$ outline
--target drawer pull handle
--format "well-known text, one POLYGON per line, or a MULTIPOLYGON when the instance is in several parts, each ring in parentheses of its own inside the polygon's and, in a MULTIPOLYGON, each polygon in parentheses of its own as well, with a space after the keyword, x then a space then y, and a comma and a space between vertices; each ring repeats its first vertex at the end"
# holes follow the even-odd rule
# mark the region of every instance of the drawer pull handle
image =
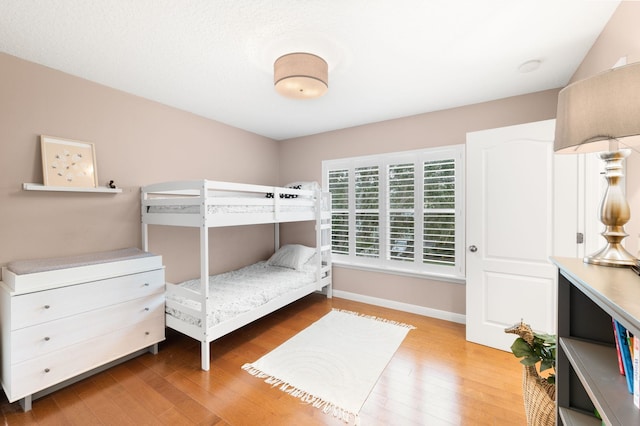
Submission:
POLYGON ((151 285, 148 283, 144 283, 144 286, 148 286, 147 287, 151 285))
POLYGON ((147 331, 146 330, 145 335, 149 335, 151 333, 147 331))
POLYGON ((49 373, 50 371, 50 369, 49 368, 45 368, 44 371, 45 373, 49 373))
POLYGON ((50 339, 51 338, 47 336, 43 339, 46 341, 49 341, 50 339))
POLYGON ((50 309, 50 305, 44 305, 44 309, 50 309))
POLYGON ((149 307, 145 307, 145 311, 149 311, 151 309, 149 307))

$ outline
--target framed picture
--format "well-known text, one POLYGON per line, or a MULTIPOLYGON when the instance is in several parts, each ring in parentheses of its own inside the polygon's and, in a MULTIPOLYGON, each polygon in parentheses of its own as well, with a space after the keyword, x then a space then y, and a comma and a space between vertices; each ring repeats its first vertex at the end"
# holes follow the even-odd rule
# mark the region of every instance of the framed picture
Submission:
POLYGON ((93 188, 97 188, 97 175, 94 145, 90 143, 59 138, 45 135, 41 135, 41 147, 43 167, 43 178, 45 186, 80 187, 93 188))

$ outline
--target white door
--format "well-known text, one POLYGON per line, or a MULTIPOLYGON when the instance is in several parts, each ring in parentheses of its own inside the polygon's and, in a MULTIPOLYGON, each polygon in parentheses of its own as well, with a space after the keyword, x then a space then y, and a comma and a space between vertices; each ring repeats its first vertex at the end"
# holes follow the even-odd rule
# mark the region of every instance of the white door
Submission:
POLYGON ((548 261, 551 255, 578 256, 575 240, 578 206, 577 176, 578 170, 577 156, 553 154, 554 120, 539 122, 469 133, 466 146, 467 181, 466 231, 467 235, 466 280, 466 326, 467 340, 507 351, 516 336, 504 333, 504 329, 522 319, 535 330, 555 333, 556 312, 556 268, 548 261), (559 183, 554 188, 554 179, 559 183), (554 232, 559 238, 554 241, 554 232))

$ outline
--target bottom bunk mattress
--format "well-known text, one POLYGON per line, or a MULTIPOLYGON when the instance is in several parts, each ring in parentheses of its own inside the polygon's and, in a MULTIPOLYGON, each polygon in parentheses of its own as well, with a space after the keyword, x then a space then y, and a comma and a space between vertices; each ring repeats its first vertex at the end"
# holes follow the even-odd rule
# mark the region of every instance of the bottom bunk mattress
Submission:
MULTIPOLYGON (((240 314, 253 310, 284 294, 315 282, 317 267, 314 262, 308 262, 299 270, 270 265, 266 260, 237 270, 209 277, 209 311, 207 315, 207 324, 208 328, 232 319, 240 314)), ((189 308, 200 311, 201 303, 197 300, 200 292, 200 279, 192 279, 177 285, 195 292, 193 299, 173 294, 170 287, 167 291, 167 299, 189 308)), ((167 306, 166 313, 183 321, 201 327, 201 319, 187 313, 180 311, 179 307, 173 307, 167 306)))

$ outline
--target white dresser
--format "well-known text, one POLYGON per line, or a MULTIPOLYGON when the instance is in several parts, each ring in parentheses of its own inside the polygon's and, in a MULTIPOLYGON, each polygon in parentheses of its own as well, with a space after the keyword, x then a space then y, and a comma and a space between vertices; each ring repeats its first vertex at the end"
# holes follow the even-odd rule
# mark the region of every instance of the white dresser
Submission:
POLYGON ((156 354, 158 342, 164 340, 164 270, 162 258, 136 249, 126 249, 70 258, 49 259, 34 261, 13 262, 3 269, 3 280, 0 284, 0 326, 2 351, 1 372, 2 385, 11 403, 19 399, 26 412, 31 409, 32 400, 117 363, 149 350, 156 354))

